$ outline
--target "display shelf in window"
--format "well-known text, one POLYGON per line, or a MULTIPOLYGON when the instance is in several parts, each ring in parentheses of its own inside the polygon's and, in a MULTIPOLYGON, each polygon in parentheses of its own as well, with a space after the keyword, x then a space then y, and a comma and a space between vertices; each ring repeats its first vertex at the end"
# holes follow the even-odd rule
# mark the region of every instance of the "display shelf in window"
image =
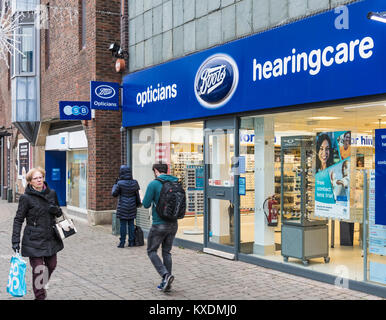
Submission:
MULTIPOLYGON (((186 216, 198 214, 203 214, 204 210, 204 175, 203 154, 199 152, 175 151, 178 150, 188 150, 193 147, 189 144, 184 145, 172 143, 171 152, 171 175, 178 177, 186 191, 187 207, 186 216)), ((194 150, 201 150, 200 145, 194 145, 194 150)))
POLYGON ((301 259, 306 266, 310 258, 320 257, 324 257, 326 263, 329 261, 328 252, 328 231, 327 220, 311 220, 311 216, 314 210, 314 171, 315 156, 314 149, 314 136, 292 136, 290 137, 282 137, 281 144, 281 174, 283 178, 281 181, 281 193, 282 255, 285 262, 290 257, 301 259))

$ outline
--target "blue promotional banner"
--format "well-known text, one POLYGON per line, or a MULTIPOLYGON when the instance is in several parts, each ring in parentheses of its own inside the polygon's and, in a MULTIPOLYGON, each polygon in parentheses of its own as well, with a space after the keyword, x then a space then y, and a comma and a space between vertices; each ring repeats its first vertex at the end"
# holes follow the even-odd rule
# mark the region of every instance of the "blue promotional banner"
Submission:
POLYGON ((112 110, 119 111, 119 92, 120 84, 111 82, 91 81, 90 84, 90 101, 91 109, 108 110, 112 110))
POLYGON ((59 102, 60 120, 91 120, 91 115, 90 102, 80 101, 61 101, 59 102))
POLYGON ((336 219, 350 219, 350 174, 351 152, 351 131, 339 131, 337 132, 322 132, 317 134, 316 143, 316 164, 315 187, 315 216, 336 219))
POLYGON ((386 225, 386 167, 386 129, 376 129, 375 132, 375 225, 386 225))
POLYGON ((125 76, 123 80, 123 126, 127 127, 153 124, 168 121, 201 118, 257 110, 386 93, 386 29, 384 24, 367 19, 368 11, 380 12, 386 9, 385 0, 364 0, 347 5, 343 11, 331 10, 275 29, 260 33, 125 76), (348 22, 347 27, 339 24, 342 20, 348 22))

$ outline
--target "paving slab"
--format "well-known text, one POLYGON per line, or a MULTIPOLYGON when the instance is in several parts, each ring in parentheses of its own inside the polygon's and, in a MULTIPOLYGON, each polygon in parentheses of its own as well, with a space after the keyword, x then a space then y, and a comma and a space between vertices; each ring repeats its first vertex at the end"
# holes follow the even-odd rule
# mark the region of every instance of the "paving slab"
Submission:
MULTIPOLYGON (((261 267, 238 261, 231 261, 197 251, 173 246, 173 271, 175 278, 171 292, 166 294, 157 290, 160 278, 151 264, 146 252, 146 246, 120 249, 116 247, 119 238, 111 234, 111 227, 92 227, 82 221, 75 221, 79 233, 65 240, 65 247, 58 255, 58 265, 52 276, 48 292, 48 300, 209 300, 283 300, 287 299, 300 300, 304 299, 315 300, 331 299, 336 300, 378 300, 382 298, 359 292, 261 267)), ((9 270, 9 261, 13 253, 11 246, 11 237, 13 221, 18 204, 0 200, 0 277, 5 284, 9 270)), ((27 258, 27 294, 17 300, 30 300, 34 299, 31 284, 31 269, 27 258)), ((0 290, 0 300, 16 300, 4 291, 0 290)))

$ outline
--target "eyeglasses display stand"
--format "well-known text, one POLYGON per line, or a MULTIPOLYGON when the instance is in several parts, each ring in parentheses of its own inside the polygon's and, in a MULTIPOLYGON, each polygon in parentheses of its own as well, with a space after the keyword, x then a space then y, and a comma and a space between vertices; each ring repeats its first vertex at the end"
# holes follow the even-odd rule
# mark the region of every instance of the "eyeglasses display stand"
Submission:
POLYGON ((312 220, 311 215, 314 209, 314 183, 315 179, 314 160, 314 136, 292 136, 290 137, 281 137, 281 199, 280 203, 281 209, 281 253, 285 262, 288 262, 289 257, 301 259, 304 265, 309 265, 309 259, 323 257, 325 262, 329 263, 328 238, 328 220, 312 220))

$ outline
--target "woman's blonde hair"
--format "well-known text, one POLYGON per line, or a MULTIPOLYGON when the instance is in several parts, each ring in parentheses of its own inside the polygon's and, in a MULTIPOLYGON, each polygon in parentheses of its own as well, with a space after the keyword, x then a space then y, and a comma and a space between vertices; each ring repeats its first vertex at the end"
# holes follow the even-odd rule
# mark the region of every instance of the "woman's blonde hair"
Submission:
POLYGON ((33 178, 34 173, 39 172, 42 174, 44 180, 45 176, 45 172, 46 173, 44 169, 40 167, 35 167, 37 168, 31 168, 28 172, 26 176, 26 180, 29 184, 32 180, 32 176, 33 178))

